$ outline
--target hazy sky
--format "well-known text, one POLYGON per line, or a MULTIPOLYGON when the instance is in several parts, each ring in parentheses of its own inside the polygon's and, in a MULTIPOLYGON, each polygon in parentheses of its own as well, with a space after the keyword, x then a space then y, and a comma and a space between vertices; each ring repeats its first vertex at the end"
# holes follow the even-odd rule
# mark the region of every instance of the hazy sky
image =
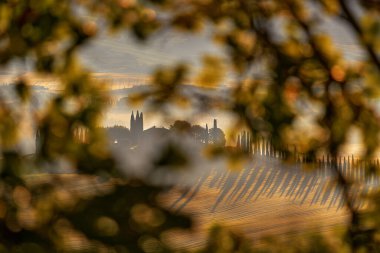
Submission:
MULTIPOLYGON (((96 73, 104 73, 101 77, 108 76, 122 79, 130 76, 143 76, 148 74, 158 66, 163 65, 171 65, 180 61, 184 61, 195 67, 199 65, 199 59, 202 54, 222 54, 221 48, 211 42, 211 35, 208 29, 202 33, 193 35, 175 32, 168 30, 154 36, 148 42, 144 43, 137 41, 127 32, 112 36, 101 34, 94 40, 80 51, 81 59, 86 66, 96 73), (124 75, 115 76, 115 73, 124 75)), ((363 58, 363 54, 356 45, 356 40, 348 30, 345 24, 340 21, 324 18, 320 26, 320 30, 331 35, 337 47, 342 50, 346 58, 351 61, 359 60, 363 58)), ((124 110, 120 111, 112 111, 105 117, 105 125, 119 124, 129 126, 130 107, 124 110)), ((0 75, 18 75, 33 70, 24 62, 15 61, 6 68, 0 68, 0 75)), ((213 117, 219 118, 219 123, 222 128, 227 129, 229 120, 223 120, 227 115, 209 114, 203 115, 199 115, 197 123, 203 125, 207 123, 211 124, 213 117)), ((146 126, 149 127, 156 124, 160 121, 152 117, 146 120, 146 126)), ((159 123, 158 126, 165 124, 159 123)), ((40 81, 35 83, 40 84, 40 81)))
MULTIPOLYGON (((136 41, 129 32, 120 33, 114 36, 106 35, 101 32, 97 38, 80 50, 80 53, 83 63, 94 72, 101 73, 145 74, 148 74, 158 66, 163 65, 170 65, 180 61, 188 62, 193 67, 199 65, 199 59, 202 54, 222 54, 222 50, 216 45, 212 43, 210 29, 206 29, 201 33, 194 35, 176 32, 171 30, 166 30, 154 36, 147 42, 136 41)), ((362 52, 355 45, 356 41, 343 22, 327 18, 323 18, 320 26, 320 30, 331 35, 337 45, 343 52, 346 58, 350 60, 359 60, 362 56, 362 52)), ((0 69, 0 74, 20 74, 31 70, 27 63, 16 61, 7 68, 0 69)))
MULTIPOLYGON (((200 34, 193 35, 171 31, 166 32, 158 34, 146 43, 139 42, 134 39, 127 33, 121 34, 117 36, 101 36, 81 51, 84 63, 96 72, 109 73, 141 73, 148 74, 156 67, 162 65, 170 65, 180 61, 187 61, 192 67, 199 66, 199 59, 202 54, 224 54, 220 47, 212 43, 210 33, 206 31, 200 34)), ((362 58, 362 53, 355 44, 355 39, 342 22, 326 18, 320 29, 331 35, 338 48, 342 50, 345 56, 349 60, 358 60, 362 58)))

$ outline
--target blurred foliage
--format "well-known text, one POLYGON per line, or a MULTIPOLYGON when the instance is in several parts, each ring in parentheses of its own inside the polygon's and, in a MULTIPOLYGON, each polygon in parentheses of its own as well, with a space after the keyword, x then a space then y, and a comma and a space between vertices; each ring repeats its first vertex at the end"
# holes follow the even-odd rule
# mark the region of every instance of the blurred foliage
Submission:
MULTIPOLYGON (((20 133, 19 111, 0 97, 0 143, 1 147, 0 194, 0 252, 71 252, 75 251, 98 252, 170 252, 170 247, 161 239, 161 234, 172 228, 188 228, 190 224, 188 219, 169 212, 155 200, 163 188, 150 186, 148 182, 137 182, 124 175, 105 146, 104 136, 97 127, 108 100, 103 84, 91 79, 89 71, 78 61, 77 52, 102 31, 129 32, 140 40, 145 40, 164 29, 172 28, 181 32, 197 33, 206 27, 212 32, 215 40, 226 53, 226 58, 207 55, 196 80, 199 85, 215 87, 222 84, 227 72, 236 78, 230 82, 233 93, 230 99, 211 103, 212 107, 234 113, 239 119, 238 125, 245 124, 252 133, 271 137, 274 144, 283 147, 295 145, 303 152, 313 155, 323 152, 336 156, 348 139, 351 129, 356 128, 361 134, 366 158, 373 156, 378 149, 379 117, 372 102, 379 97, 380 66, 379 51, 379 0, 356 1, 356 6, 345 0, 102 0, 0 0, 0 64, 5 67, 15 60, 28 60, 38 74, 57 77, 61 91, 42 112, 33 114, 41 139, 35 159, 29 160, 22 156, 16 144, 20 133), (31 185, 26 176, 30 172, 41 172, 48 166, 55 166, 57 161, 65 161, 80 174, 99 177, 104 180, 119 179, 108 191, 101 191, 89 196, 76 195, 58 178, 53 177, 45 182, 31 185), (338 20, 355 35, 357 45, 364 53, 364 60, 349 63, 322 28, 319 21, 327 18, 338 20), (70 245, 65 242, 68 233, 79 238, 88 245, 70 245), (87 132, 86 139, 79 142, 75 137, 78 128, 87 132), (255 73, 256 66, 262 66, 262 73, 255 73)), ((350 184, 333 165, 338 181, 343 187, 346 205, 352 216, 346 239, 352 252, 374 252, 379 249, 379 193, 371 192, 368 212, 357 210, 350 200, 350 184)), ((170 103, 181 106, 188 104, 188 99, 181 91, 181 86, 188 74, 187 66, 182 63, 177 66, 157 70, 153 79, 155 90, 144 96, 152 97, 155 106, 170 103)), ((240 237, 215 227, 203 252, 249 252, 248 246, 240 237)), ((28 104, 30 93, 29 83, 23 78, 15 84, 15 91, 21 101, 28 104)), ((325 252, 326 246, 313 239, 310 248, 293 252, 325 252)), ((368 166, 369 171, 377 170, 368 166)))
MULTIPOLYGON (((252 242, 246 239, 243 234, 238 234, 225 227, 218 225, 214 225, 210 230, 208 240, 205 247, 197 253, 225 253, 229 252, 240 253, 278 253, 282 252, 287 253, 296 253, 300 252, 307 253, 315 253, 344 252, 348 252, 348 248, 341 242, 337 242, 329 241, 320 235, 316 234, 310 234, 302 236, 298 235, 288 238, 281 238, 269 237, 263 238, 257 246, 252 246, 252 242)), ((333 233, 339 234, 337 231, 333 233)))

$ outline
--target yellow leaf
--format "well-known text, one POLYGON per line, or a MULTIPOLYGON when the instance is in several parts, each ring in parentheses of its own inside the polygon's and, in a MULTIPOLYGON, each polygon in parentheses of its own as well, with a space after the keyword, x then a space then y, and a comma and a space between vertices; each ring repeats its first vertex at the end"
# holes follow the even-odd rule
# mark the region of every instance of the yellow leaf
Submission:
POLYGON ((225 76, 226 68, 223 62, 223 60, 218 57, 208 55, 208 56, 203 57, 203 66, 196 78, 196 83, 202 86, 207 87, 214 87, 220 84, 224 78, 225 76))

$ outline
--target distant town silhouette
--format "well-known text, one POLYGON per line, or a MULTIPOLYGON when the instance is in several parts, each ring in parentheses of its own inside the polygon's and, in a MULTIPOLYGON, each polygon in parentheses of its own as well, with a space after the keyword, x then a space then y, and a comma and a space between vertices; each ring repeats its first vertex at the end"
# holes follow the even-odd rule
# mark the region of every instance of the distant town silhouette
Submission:
MULTIPOLYGON (((187 134, 196 142, 203 145, 212 144, 221 147, 232 148, 252 156, 261 156, 282 159, 291 159, 299 167, 304 165, 322 168, 327 171, 333 164, 345 175, 356 179, 365 177, 365 168, 371 166, 380 166, 380 159, 365 160, 356 158, 352 155, 348 156, 344 156, 332 157, 328 155, 320 157, 314 157, 298 152, 296 146, 290 151, 289 147, 282 149, 276 149, 270 139, 258 135, 254 136, 248 131, 243 131, 237 135, 235 146, 226 147, 226 141, 225 134, 222 129, 218 128, 217 118, 213 120, 213 127, 209 128, 207 123, 204 127, 197 125, 192 125, 188 121, 177 120, 168 128, 154 126, 144 130, 144 116, 143 112, 136 111, 136 116, 133 110, 130 116, 130 128, 123 126, 103 127, 107 135, 109 144, 128 149, 137 147, 143 143, 153 143, 156 136, 165 136, 171 133, 187 134), (351 170, 355 167, 355 171, 351 170)), ((78 127, 74 132, 74 138, 79 142, 86 142, 88 138, 88 131, 84 128, 78 127)), ((40 130, 36 130, 36 152, 40 148, 43 137, 40 130)))
MULTIPOLYGON (((191 138, 194 142, 200 145, 213 145, 219 147, 223 147, 244 153, 252 157, 252 164, 239 171, 231 171, 215 168, 200 175, 196 184, 189 188, 172 204, 172 208, 180 210, 186 206, 196 195, 202 187, 219 189, 220 193, 213 206, 211 211, 215 210, 221 204, 232 204, 240 202, 254 200, 262 196, 271 197, 276 194, 297 201, 301 204, 305 203, 325 205, 329 208, 334 207, 338 209, 344 207, 344 201, 341 187, 333 180, 338 172, 345 178, 363 185, 361 192, 366 191, 379 184, 379 178, 367 173, 369 167, 380 166, 380 159, 364 160, 350 156, 332 157, 328 155, 317 158, 298 152, 296 147, 290 152, 288 147, 283 150, 275 148, 270 139, 260 136, 254 136, 246 130, 237 135, 235 147, 226 147, 225 135, 222 129, 218 128, 217 119, 213 119, 213 125, 210 129, 206 123, 204 127, 192 124, 186 121, 177 120, 168 128, 154 126, 144 130, 144 113, 137 111, 136 115, 132 110, 130 117, 130 128, 123 126, 104 127, 110 146, 125 151, 138 149, 143 144, 153 145, 157 137, 168 136, 172 134, 184 134, 191 138), (280 163, 285 160, 292 160, 291 165, 280 163), (304 170, 312 167, 314 170, 304 170)), ((86 143, 88 131, 83 128, 77 128, 74 133, 76 141, 86 143)), ((41 146, 42 137, 39 129, 36 133, 36 151, 41 146)), ((357 205, 363 205, 359 198, 360 192, 353 193, 358 198, 357 205)))
MULTIPOLYGON (((122 148, 127 148, 138 147, 140 143, 154 142, 154 138, 158 136, 165 136, 171 133, 179 133, 188 135, 196 142, 200 144, 213 144, 221 146, 225 146, 226 142, 225 135, 222 129, 218 128, 217 123, 217 119, 214 119, 213 123, 213 127, 209 129, 208 124, 203 127, 199 125, 193 125, 186 121, 177 120, 168 128, 154 126, 144 130, 144 116, 142 112, 137 111, 136 114, 132 111, 130 118, 130 128, 119 126, 108 127, 104 128, 106 132, 109 141, 111 145, 116 145, 122 148)), ((82 134, 79 130, 77 137, 81 140, 83 140, 82 134)))

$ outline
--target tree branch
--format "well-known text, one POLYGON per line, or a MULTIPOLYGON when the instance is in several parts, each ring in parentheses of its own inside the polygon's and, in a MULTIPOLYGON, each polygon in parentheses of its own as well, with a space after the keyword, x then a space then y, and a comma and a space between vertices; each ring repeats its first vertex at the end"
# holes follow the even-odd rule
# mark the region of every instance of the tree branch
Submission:
POLYGON ((356 33, 357 37, 359 41, 363 46, 375 66, 380 70, 380 61, 375 51, 372 46, 368 43, 364 37, 364 32, 357 21, 354 15, 351 11, 347 5, 346 0, 339 0, 339 2, 343 11, 346 16, 345 20, 352 26, 356 33))

